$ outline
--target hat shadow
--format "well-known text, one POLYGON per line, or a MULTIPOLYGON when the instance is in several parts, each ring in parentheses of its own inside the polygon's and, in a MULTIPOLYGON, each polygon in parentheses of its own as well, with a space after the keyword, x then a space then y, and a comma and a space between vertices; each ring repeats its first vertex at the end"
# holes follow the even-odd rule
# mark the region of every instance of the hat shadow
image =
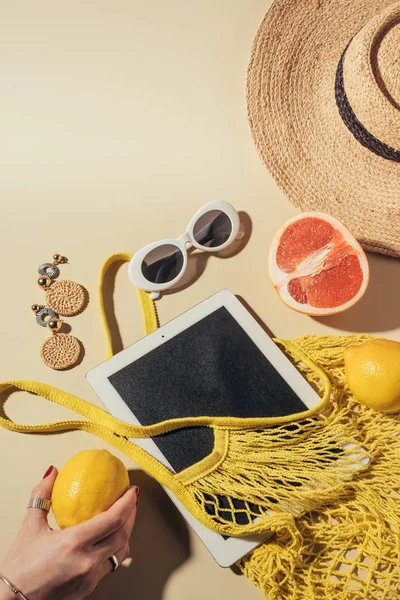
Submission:
POLYGON ((140 470, 130 470, 129 474, 131 485, 140 485, 140 496, 136 521, 130 543, 132 560, 127 565, 123 564, 116 572, 105 577, 90 596, 91 600, 110 600, 110 598, 125 598, 129 600, 161 600, 164 596, 164 588, 172 574, 184 564, 190 557, 191 553, 189 533, 186 523, 177 509, 157 482, 140 470))
POLYGON ((377 254, 368 253, 368 260, 370 268, 370 281, 366 292, 363 297, 356 305, 344 312, 327 317, 313 317, 316 321, 329 327, 353 332, 370 333, 389 331, 398 328, 400 324, 399 298, 400 294, 400 260, 377 254))
POLYGON ((214 252, 205 252, 197 249, 188 253, 187 268, 182 278, 177 285, 169 289, 162 293, 163 296, 171 295, 184 290, 188 288, 200 278, 206 269, 208 261, 212 257, 219 259, 226 259, 234 257, 242 251, 248 243, 251 236, 252 228, 252 222, 250 216, 244 211, 239 212, 241 238, 236 240, 228 247, 223 250, 214 252))

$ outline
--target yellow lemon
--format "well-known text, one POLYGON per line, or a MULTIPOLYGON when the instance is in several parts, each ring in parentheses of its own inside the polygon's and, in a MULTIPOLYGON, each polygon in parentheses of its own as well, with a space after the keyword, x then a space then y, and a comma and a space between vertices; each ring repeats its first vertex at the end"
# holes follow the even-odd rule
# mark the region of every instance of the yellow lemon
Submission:
POLYGON ((127 469, 119 459, 106 450, 87 450, 75 454, 61 469, 56 479, 52 495, 52 510, 58 524, 61 529, 81 523, 106 510, 126 492, 130 485, 127 469))
POLYGON ((400 343, 383 339, 375 339, 346 349, 344 353, 346 378, 349 388, 358 401, 380 412, 387 413, 400 411, 400 343))

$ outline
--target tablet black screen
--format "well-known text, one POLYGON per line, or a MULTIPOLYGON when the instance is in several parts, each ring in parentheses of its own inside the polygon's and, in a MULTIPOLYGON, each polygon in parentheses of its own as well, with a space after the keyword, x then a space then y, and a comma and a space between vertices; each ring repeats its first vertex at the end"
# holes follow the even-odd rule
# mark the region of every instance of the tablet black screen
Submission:
MULTIPOLYGON (((226 308, 222 307, 211 314, 145 355, 109 377, 110 382, 143 426, 178 417, 202 416, 270 417, 287 415, 305 411, 307 407, 270 363, 226 308)), ((213 450, 213 430, 205 427, 191 427, 154 437, 154 441, 177 473, 204 458, 213 450)))

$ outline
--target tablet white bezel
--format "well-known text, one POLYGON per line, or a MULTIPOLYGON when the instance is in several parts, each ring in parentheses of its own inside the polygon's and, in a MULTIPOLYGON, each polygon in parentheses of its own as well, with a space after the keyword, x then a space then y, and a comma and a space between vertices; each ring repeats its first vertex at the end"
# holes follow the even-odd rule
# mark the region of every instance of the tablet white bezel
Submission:
MULTIPOLYGON (((230 290, 222 290, 158 329, 87 373, 87 380, 110 413, 117 418, 128 423, 140 425, 140 423, 109 381, 110 376, 193 325, 205 317, 222 307, 226 309, 245 331, 256 345, 309 409, 320 403, 321 399, 317 394, 230 290)), ((206 546, 217 562, 224 567, 230 566, 250 551, 269 536, 265 534, 237 538, 231 537, 226 540, 221 536, 207 528, 194 518, 169 490, 164 489, 206 546)), ((154 442, 150 439, 131 439, 138 445, 174 472, 172 467, 154 442)))

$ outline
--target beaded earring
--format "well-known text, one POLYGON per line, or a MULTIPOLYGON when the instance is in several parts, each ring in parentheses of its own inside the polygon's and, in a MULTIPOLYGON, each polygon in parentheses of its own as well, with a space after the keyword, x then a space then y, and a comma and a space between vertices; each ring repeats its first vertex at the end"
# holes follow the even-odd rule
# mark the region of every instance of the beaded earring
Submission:
POLYGON ((43 263, 38 268, 38 272, 40 276, 37 281, 39 287, 45 290, 46 296, 46 304, 57 314, 63 316, 74 316, 80 313, 84 309, 86 300, 84 288, 79 284, 73 281, 68 280, 54 281, 59 275, 59 265, 67 262, 67 258, 55 253, 52 263, 43 263))
POLYGON ((60 332, 63 322, 58 316, 56 312, 49 307, 35 304, 30 307, 36 316, 36 323, 42 327, 46 327, 51 331, 52 335, 43 343, 40 353, 42 359, 45 365, 56 370, 63 370, 68 369, 76 365, 81 355, 82 347, 80 342, 72 335, 60 332))

